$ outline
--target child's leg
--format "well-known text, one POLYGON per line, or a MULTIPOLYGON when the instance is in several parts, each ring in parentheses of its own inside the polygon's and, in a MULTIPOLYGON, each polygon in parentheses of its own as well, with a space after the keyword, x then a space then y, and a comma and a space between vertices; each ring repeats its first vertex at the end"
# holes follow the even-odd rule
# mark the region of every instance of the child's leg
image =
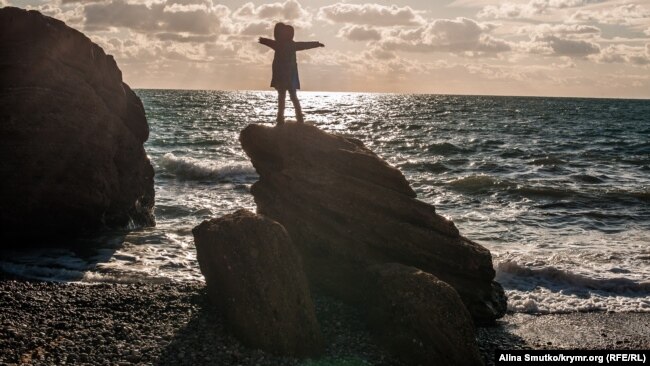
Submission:
POLYGON ((284 114, 285 108, 286 94, 286 90, 280 89, 278 89, 278 109, 276 121, 279 124, 284 123, 284 114))
POLYGON ((297 93, 296 89, 293 89, 289 90, 290 97, 294 107, 296 116, 296 119, 298 123, 304 123, 304 118, 302 112, 300 103, 297 97, 297 93))

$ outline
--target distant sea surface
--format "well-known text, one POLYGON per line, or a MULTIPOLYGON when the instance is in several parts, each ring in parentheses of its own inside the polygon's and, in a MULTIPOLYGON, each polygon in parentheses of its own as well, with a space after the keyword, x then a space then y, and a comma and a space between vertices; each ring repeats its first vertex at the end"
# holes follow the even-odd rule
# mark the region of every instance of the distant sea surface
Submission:
MULTIPOLYGON (((454 220, 463 235, 491 249, 498 279, 509 294, 509 307, 512 311, 551 313, 582 311, 650 311, 650 101, 558 98, 334 93, 299 93, 308 121, 329 132, 355 137, 404 173, 421 200, 435 205, 439 213, 454 220)), ((102 281, 125 282, 201 281, 190 229, 203 220, 227 214, 240 207, 254 210, 254 202, 249 190, 258 177, 239 145, 238 134, 249 123, 271 124, 275 120, 276 96, 271 92, 248 92, 137 90, 145 106, 151 133, 145 146, 156 171, 156 227, 83 239, 76 250, 44 250, 31 254, 3 253, 0 268, 8 272, 40 279, 90 282, 102 281)))

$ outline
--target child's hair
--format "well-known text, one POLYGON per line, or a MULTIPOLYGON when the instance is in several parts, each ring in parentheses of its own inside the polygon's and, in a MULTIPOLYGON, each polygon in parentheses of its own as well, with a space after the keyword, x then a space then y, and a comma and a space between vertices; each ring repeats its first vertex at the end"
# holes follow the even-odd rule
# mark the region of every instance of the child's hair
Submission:
POLYGON ((295 31, 294 30, 293 26, 287 25, 283 23, 280 22, 275 24, 274 31, 274 36, 275 40, 280 41, 289 41, 293 40, 295 31))

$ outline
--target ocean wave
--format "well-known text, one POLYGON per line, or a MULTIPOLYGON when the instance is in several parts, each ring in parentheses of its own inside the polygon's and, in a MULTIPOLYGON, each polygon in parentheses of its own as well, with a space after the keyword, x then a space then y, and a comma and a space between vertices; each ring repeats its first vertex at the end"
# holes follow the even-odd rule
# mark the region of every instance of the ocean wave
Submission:
POLYGON ((413 170, 421 172, 442 173, 452 169, 448 167, 441 162, 407 162, 399 166, 399 168, 407 170, 413 170))
POLYGON ((607 197, 628 199, 629 198, 636 199, 641 201, 650 202, 650 189, 644 189, 646 190, 637 191, 617 190, 607 191, 606 194, 607 197))
POLYGON ((487 192, 489 190, 496 188, 505 188, 512 187, 513 184, 507 181, 498 179, 488 175, 473 175, 454 180, 448 183, 451 188, 460 191, 475 193, 487 192))
MULTIPOLYGON (((513 275, 519 277, 525 277, 529 279, 529 285, 543 286, 556 291, 580 290, 591 291, 603 291, 611 294, 642 293, 650 294, 650 281, 642 282, 638 282, 631 279, 622 277, 604 278, 595 278, 552 266, 529 267, 512 260, 507 260, 496 264, 497 278, 501 280, 506 287, 510 284, 514 284, 516 281, 504 278, 504 274, 513 275)), ((611 273, 617 273, 615 270, 611 273)))
POLYGON ((236 163, 221 163, 210 161, 199 160, 191 157, 178 157, 171 153, 167 153, 162 158, 159 163, 168 173, 174 174, 177 178, 189 180, 215 180, 221 182, 246 181, 252 181, 257 179, 257 174, 252 166, 248 164, 236 163))
POLYGON ((571 176, 572 179, 579 182, 591 184, 597 184, 605 182, 602 178, 586 174, 576 174, 571 176))
POLYGON ((62 282, 78 281, 83 278, 84 270, 77 268, 68 268, 60 266, 51 266, 46 263, 44 264, 36 264, 16 263, 8 261, 0 261, 0 271, 18 277, 36 280, 62 282))
POLYGON ((533 160, 527 163, 527 164, 532 165, 538 165, 542 166, 551 165, 559 165, 566 164, 566 161, 562 159, 555 157, 543 157, 545 158, 541 158, 533 160))
POLYGON ((525 197, 543 197, 560 198, 564 198, 579 195, 580 193, 570 189, 566 188, 561 188, 542 186, 519 186, 513 189, 512 192, 525 197))
POLYGON ((525 151, 518 148, 509 148, 507 149, 506 149, 500 153, 500 156, 504 158, 513 158, 525 156, 528 154, 525 151))
POLYGON ((427 148, 428 152, 438 155, 447 155, 465 153, 469 152, 470 150, 460 147, 448 142, 442 143, 433 143, 427 148))

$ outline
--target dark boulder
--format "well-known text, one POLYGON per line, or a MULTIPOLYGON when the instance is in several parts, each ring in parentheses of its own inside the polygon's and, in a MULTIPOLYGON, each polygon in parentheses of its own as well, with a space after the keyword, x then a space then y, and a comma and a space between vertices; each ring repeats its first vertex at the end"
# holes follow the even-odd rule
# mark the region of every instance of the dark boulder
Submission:
POLYGON ((367 300, 370 309, 368 318, 370 326, 381 342, 402 359, 414 365, 463 365, 470 366, 483 364, 475 337, 474 326, 470 315, 464 306, 457 292, 450 286, 430 274, 413 267, 394 263, 372 266, 369 271, 370 275, 368 284, 365 288, 370 295, 367 300))
POLYGON ((6 6, 0 10, 0 203, 0 231, 5 236, 19 235, 22 239, 36 234, 53 240, 57 237, 105 228, 154 225, 153 209, 154 199, 153 179, 154 171, 142 145, 148 138, 148 126, 141 101, 122 80, 122 75, 114 59, 81 33, 67 26, 63 22, 34 12, 6 6), (35 224, 39 227, 38 233, 33 228, 35 224))
POLYGON ((503 288, 493 280, 495 275, 490 252, 482 246, 460 235, 453 223, 436 213, 434 206, 417 200, 413 191, 400 171, 389 165, 368 149, 358 140, 326 133, 313 126, 288 123, 277 127, 250 125, 243 130, 240 136, 241 144, 261 177, 251 188, 259 213, 279 222, 287 229, 302 255, 308 277, 313 284, 331 294, 353 303, 363 303, 361 282, 369 265, 395 262, 418 268, 453 286, 476 322, 489 323, 502 316, 507 308, 503 288))
POLYGON ((199 264, 206 281, 210 298, 223 312, 228 325, 243 343, 272 353, 302 357, 318 355, 323 349, 323 341, 300 256, 287 232, 279 223, 245 210, 239 210, 232 214, 203 222, 193 230, 199 264))

